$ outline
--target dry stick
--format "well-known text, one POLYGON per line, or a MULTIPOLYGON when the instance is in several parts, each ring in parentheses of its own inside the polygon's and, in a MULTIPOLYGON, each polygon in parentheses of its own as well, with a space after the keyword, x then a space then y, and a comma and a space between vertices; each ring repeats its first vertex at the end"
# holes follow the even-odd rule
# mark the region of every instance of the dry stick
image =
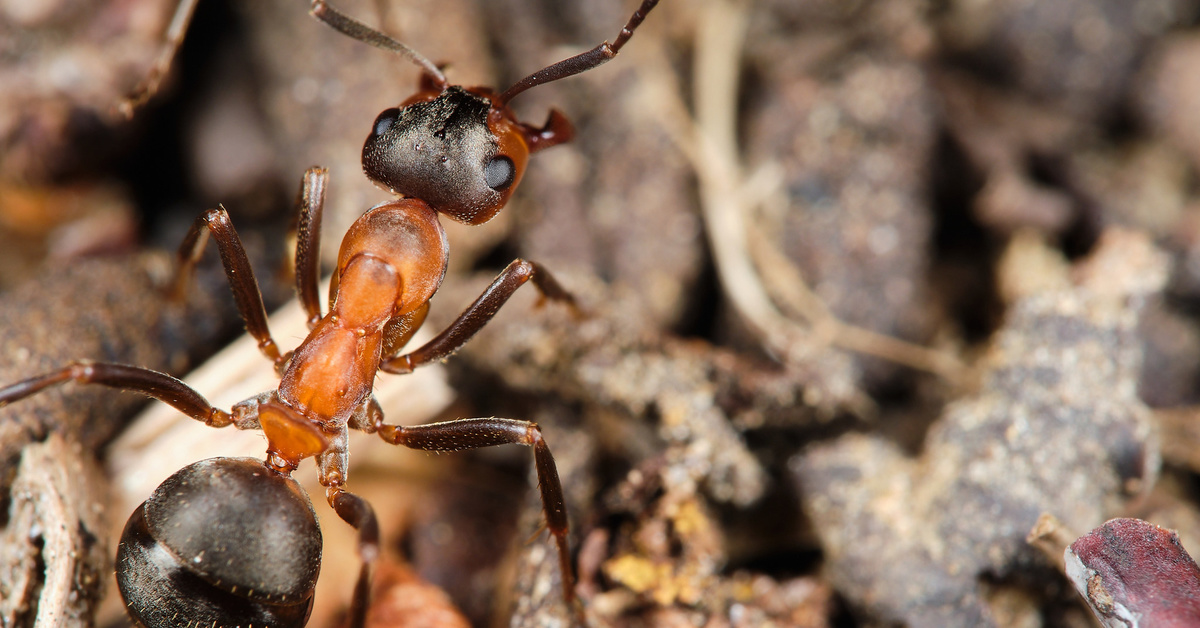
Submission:
POLYGON ((131 118, 136 110, 156 94, 162 82, 168 74, 171 65, 181 45, 195 10, 198 0, 180 0, 166 31, 162 48, 159 53, 149 72, 127 97, 118 103, 116 107, 117 111, 126 118, 131 118))
POLYGON ((933 373, 956 385, 962 384, 968 369, 961 360, 949 353, 921 346, 881 333, 846 323, 838 319, 821 299, 809 289, 800 272, 765 236, 760 229, 751 226, 748 230, 752 247, 764 280, 783 304, 805 318, 812 327, 815 336, 841 348, 881 358, 916 369, 933 373))
POLYGON ((726 293, 737 309, 774 350, 786 355, 796 331, 790 321, 775 308, 753 268, 746 246, 741 168, 736 158, 738 152, 733 120, 735 116, 739 61, 746 23, 745 12, 722 0, 709 2, 702 15, 696 39, 695 86, 696 115, 692 138, 692 160, 700 182, 702 209, 719 276, 726 293))
POLYGON ((1027 535, 1026 541, 1044 555, 1047 559, 1061 574, 1065 575, 1064 552, 1079 535, 1071 531, 1051 513, 1043 512, 1039 517, 1034 526, 1027 535))
POLYGON ((1165 462, 1184 467, 1194 472, 1200 472, 1200 419, 1200 406, 1188 406, 1186 407, 1153 409, 1152 412, 1161 435, 1162 455, 1165 462))
MULTIPOLYGON (((738 73, 746 20, 745 10, 723 0, 715 0, 706 5, 697 34, 697 57, 694 71, 696 114, 693 128, 684 133, 673 124, 666 127, 694 167, 700 183, 702 209, 720 280, 733 305, 758 333, 770 349, 786 356, 805 331, 776 307, 762 280, 776 278, 772 283, 781 299, 807 320, 817 338, 836 346, 939 375, 954 384, 960 384, 967 369, 957 357, 839 321, 807 286, 799 270, 757 231, 747 225, 745 218, 765 196, 761 179, 771 179, 761 171, 747 181, 739 162, 736 129, 738 73), (751 258, 750 244, 762 257, 757 269, 751 258)), ((686 110, 675 97, 670 119, 687 119, 686 110)), ((771 187, 781 186, 778 175, 771 187)))

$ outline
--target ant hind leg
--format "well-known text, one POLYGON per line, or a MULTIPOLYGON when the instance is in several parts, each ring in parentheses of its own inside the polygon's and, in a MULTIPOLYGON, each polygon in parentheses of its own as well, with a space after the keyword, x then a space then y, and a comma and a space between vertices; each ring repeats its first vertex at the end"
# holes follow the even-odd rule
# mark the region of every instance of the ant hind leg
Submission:
POLYGON ((568 543, 568 519, 561 484, 553 457, 537 424, 533 422, 499 418, 466 418, 444 422, 413 426, 379 425, 378 430, 379 436, 389 443, 419 450, 439 452, 454 452, 505 444, 517 444, 533 447, 535 464, 547 528, 554 537, 558 550, 564 597, 570 607, 574 599, 574 582, 568 543))
POLYGON ((358 532, 358 552, 362 563, 353 593, 347 625, 351 628, 362 628, 365 624, 370 598, 371 569, 380 552, 380 529, 373 507, 363 498, 344 489, 347 477, 348 457, 348 434, 344 431, 333 439, 325 451, 317 456, 320 483, 326 487, 327 502, 340 517, 358 532))
POLYGON ((355 586, 350 609, 348 625, 353 628, 359 628, 365 625, 366 615, 369 605, 371 568, 377 556, 380 536, 378 522, 372 507, 366 500, 337 486, 329 490, 328 499, 330 505, 341 518, 357 530, 359 537, 359 551, 362 562, 355 586))

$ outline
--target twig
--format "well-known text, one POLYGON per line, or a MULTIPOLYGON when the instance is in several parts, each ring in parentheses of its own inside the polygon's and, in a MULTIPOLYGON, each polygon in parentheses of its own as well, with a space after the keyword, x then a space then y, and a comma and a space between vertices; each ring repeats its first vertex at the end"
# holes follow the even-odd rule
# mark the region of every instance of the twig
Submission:
POLYGON ((1037 521, 1026 537, 1026 542, 1040 551, 1055 567, 1062 574, 1066 574, 1063 554, 1067 547, 1078 537, 1072 532, 1059 520, 1052 514, 1044 512, 1039 517, 1037 521))
POLYGON ((116 105, 117 111, 127 119, 132 117, 136 110, 147 102, 158 92, 162 82, 166 77, 182 43, 196 7, 198 0, 180 0, 165 34, 163 46, 146 76, 141 80, 131 93, 116 105))
POLYGON ((765 166, 746 178, 740 163, 736 136, 738 68, 745 31, 746 10, 725 0, 713 0, 704 8, 696 38, 695 89, 696 114, 693 121, 676 90, 664 89, 664 127, 691 164, 699 179, 702 210, 719 277, 728 299, 770 350, 782 356, 793 355, 806 339, 877 357, 935 374, 958 386, 969 371, 958 357, 840 321, 808 287, 799 270, 765 236, 744 219, 783 184, 778 166, 765 166), (772 293, 809 324, 807 330, 781 311, 772 299, 772 293))
POLYGON ((969 368, 954 355, 901 340, 891 336, 840 321, 816 294, 811 291, 798 270, 759 229, 751 226, 747 229, 752 249, 757 259, 764 283, 768 285, 772 294, 809 323, 816 337, 841 348, 881 358, 919 370, 933 373, 956 385, 961 384, 969 368))

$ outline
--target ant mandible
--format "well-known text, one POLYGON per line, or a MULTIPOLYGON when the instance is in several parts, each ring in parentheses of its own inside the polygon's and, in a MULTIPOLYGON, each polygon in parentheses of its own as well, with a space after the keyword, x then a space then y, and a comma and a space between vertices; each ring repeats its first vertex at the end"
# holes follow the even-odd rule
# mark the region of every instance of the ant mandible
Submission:
POLYGON ((210 426, 262 430, 268 442, 266 461, 220 458, 190 465, 168 480, 129 518, 118 555, 118 579, 129 612, 145 626, 167 625, 182 616, 198 624, 302 625, 307 621, 319 560, 320 538, 308 499, 290 476, 304 458, 314 457, 329 506, 358 532, 362 565, 351 608, 352 625, 361 625, 366 611, 370 566, 378 551, 379 530, 371 505, 347 489, 349 428, 377 434, 388 443, 428 451, 459 451, 504 444, 532 446, 547 527, 556 541, 566 603, 574 599, 563 494, 551 452, 535 422, 496 418, 470 418, 416 426, 389 425, 371 392, 377 371, 400 374, 447 357, 484 326, 519 287, 531 280, 544 297, 574 306, 573 299, 542 266, 519 258, 506 267, 483 294, 438 336, 411 352, 399 353, 423 322, 446 271, 448 248, 439 213, 472 226, 488 221, 505 205, 523 176, 529 154, 572 139, 572 127, 556 109, 541 128, 520 122, 507 104, 525 90, 593 69, 614 57, 658 1, 643 0, 614 41, 541 69, 499 93, 488 88, 452 86, 437 66, 405 45, 315 0, 310 14, 351 38, 406 56, 423 70, 418 93, 378 115, 363 148, 363 168, 369 179, 400 197, 373 207, 352 224, 342 242, 330 291, 330 311, 322 315, 319 294, 319 236, 327 171, 312 167, 302 179, 295 261, 297 290, 311 333, 293 352, 282 353, 270 334, 261 294, 240 241, 224 208, 207 211, 196 220, 180 246, 174 296, 181 298, 210 236, 215 240, 235 301, 246 328, 281 376, 279 387, 234 405, 229 412, 213 407, 202 395, 174 377, 147 368, 83 360, 0 389, 0 407, 69 381, 126 389, 155 398, 210 426), (304 550, 270 537, 282 534, 267 515, 288 519, 304 550), (239 545, 253 546, 264 554, 250 559, 239 545), (197 532, 178 533, 180 516, 197 532))

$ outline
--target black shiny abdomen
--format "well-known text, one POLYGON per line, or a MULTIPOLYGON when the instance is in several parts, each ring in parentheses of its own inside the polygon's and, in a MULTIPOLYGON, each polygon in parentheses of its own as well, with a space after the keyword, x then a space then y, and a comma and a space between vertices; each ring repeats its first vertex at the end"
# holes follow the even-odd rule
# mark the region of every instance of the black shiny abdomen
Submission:
POLYGON ((321 555, 321 536, 310 500, 296 482, 265 467, 260 460, 247 458, 217 458, 189 465, 166 480, 128 519, 119 547, 116 564, 118 584, 131 616, 148 628, 183 626, 304 626, 311 608, 321 555))

